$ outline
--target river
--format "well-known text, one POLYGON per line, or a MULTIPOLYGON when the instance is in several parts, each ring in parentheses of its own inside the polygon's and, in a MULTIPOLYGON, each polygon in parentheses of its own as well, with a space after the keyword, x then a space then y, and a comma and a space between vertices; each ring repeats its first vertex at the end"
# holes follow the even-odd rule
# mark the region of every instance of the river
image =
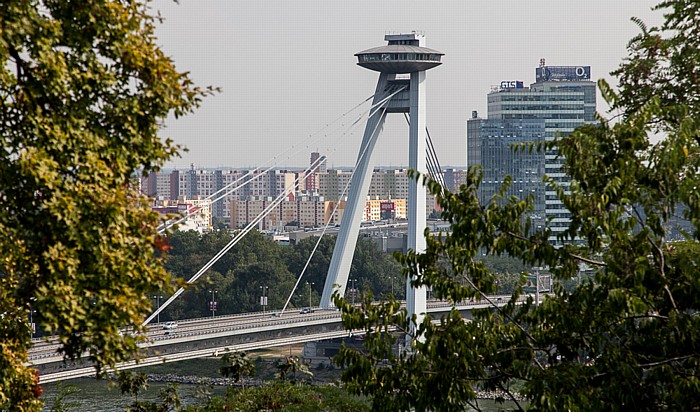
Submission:
MULTIPOLYGON (((68 381, 63 385, 76 385, 81 391, 68 397, 64 402, 76 402, 75 406, 68 408, 69 411, 110 412, 122 411, 134 401, 133 397, 122 395, 118 387, 111 385, 106 381, 87 378, 68 381)), ((204 389, 210 389, 214 395, 223 395, 227 387, 219 386, 213 386, 181 384, 177 388, 183 405, 201 403, 196 395, 204 389)), ((55 398, 59 392, 58 384, 53 383, 43 385, 44 391, 43 399, 45 403, 43 411, 49 412, 54 404, 55 398)), ((513 410, 516 405, 510 402, 499 404, 492 400, 480 400, 479 404, 483 411, 494 412, 500 411, 513 410)), ((161 390, 167 387, 166 383, 149 383, 148 389, 140 394, 139 401, 156 401, 161 390)))
MULTIPOLYGON (((109 412, 122 411, 134 401, 133 397, 122 395, 118 387, 110 384, 103 380, 98 380, 91 378, 82 378, 68 381, 63 385, 76 385, 81 391, 66 398, 64 402, 77 402, 75 406, 68 409, 72 411, 109 412)), ((183 384, 178 386, 178 392, 182 401, 183 405, 198 403, 197 393, 210 387, 202 385, 187 385, 183 384)), ((49 412, 59 391, 57 383, 43 385, 44 392, 42 399, 45 403, 43 411, 49 412)), ((139 395, 139 400, 145 400, 152 401, 157 400, 161 390, 167 387, 167 383, 148 383, 148 389, 139 395)), ((212 392, 217 395, 222 395, 227 390, 224 386, 211 387, 212 392)))

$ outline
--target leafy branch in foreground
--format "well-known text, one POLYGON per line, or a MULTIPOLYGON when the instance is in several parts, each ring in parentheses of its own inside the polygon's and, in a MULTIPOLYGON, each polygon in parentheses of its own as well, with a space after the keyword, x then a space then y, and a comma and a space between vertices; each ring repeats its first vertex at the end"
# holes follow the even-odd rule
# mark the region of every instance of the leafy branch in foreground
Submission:
POLYGON ((145 1, 90 0, 86 1, 6 0, 0 9, 0 232, 4 236, 0 247, 0 410, 36 411, 41 408, 32 371, 26 365, 30 344, 29 311, 36 312, 40 330, 55 334, 67 360, 87 356, 100 374, 120 361, 130 359, 138 352, 136 338, 118 333, 120 328, 129 326, 141 332, 141 322, 150 309, 149 293, 169 290, 170 280, 160 261, 165 246, 156 230, 160 219, 131 183, 134 175, 155 171, 179 150, 170 139, 161 140, 159 132, 167 116, 179 117, 192 111, 209 91, 196 88, 186 74, 177 72, 173 63, 158 47, 154 33, 156 21, 145 1))

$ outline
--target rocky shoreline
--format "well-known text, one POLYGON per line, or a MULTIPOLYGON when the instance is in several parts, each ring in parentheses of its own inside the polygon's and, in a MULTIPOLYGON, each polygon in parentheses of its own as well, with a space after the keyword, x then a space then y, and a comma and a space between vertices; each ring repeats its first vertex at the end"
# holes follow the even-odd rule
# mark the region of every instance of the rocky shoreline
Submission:
MULTIPOLYGON (((149 382, 166 383, 173 383, 191 385, 229 386, 241 386, 241 383, 237 383, 233 379, 227 378, 218 378, 195 376, 186 376, 171 374, 147 374, 147 379, 149 382)), ((509 400, 511 399, 506 393, 499 391, 477 391, 477 399, 495 399, 499 397, 509 400)), ((265 384, 265 381, 258 379, 245 379, 245 386, 261 386, 265 384)), ((516 394, 516 401, 524 401, 522 397, 516 394)))

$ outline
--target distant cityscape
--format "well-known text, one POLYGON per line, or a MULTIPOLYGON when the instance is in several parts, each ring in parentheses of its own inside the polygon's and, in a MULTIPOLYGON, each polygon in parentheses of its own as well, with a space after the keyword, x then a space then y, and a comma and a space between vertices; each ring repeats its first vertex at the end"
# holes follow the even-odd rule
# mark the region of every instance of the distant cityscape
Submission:
MULTIPOLYGON (((179 226, 183 230, 194 230, 205 232, 212 229, 213 220, 218 220, 233 229, 241 228, 248 224, 279 196, 285 197, 260 223, 259 230, 284 231, 287 226, 309 228, 341 224, 352 172, 338 169, 327 170, 324 165, 314 170, 240 170, 204 169, 174 170, 167 172, 150 174, 140 180, 140 190, 153 199, 153 209, 163 213, 179 213, 189 210, 190 218, 179 226), (213 204, 212 199, 222 198, 213 204)), ((374 170, 363 216, 363 221, 374 221, 406 218, 406 203, 409 179, 406 169, 378 169, 374 170)), ((442 172, 449 190, 454 190, 466 180, 466 170, 449 169, 442 172)), ((428 194, 426 210, 428 214, 437 212, 434 197, 428 194)), ((321 154, 314 152, 311 156, 311 164, 321 157, 321 164, 326 163, 321 154)))
MULTIPOLYGON (((546 186, 542 179, 546 175, 566 190, 571 182, 562 168, 564 159, 554 150, 546 151, 515 150, 514 146, 531 143, 536 144, 566 136, 579 126, 595 122, 596 100, 596 83, 591 81, 591 66, 547 66, 543 58, 535 71, 535 82, 527 86, 520 80, 503 81, 487 94, 488 109, 487 118, 482 118, 475 110, 466 122, 467 151, 465 157, 467 167, 480 166, 483 174, 479 194, 481 202, 488 202, 499 189, 507 174, 513 178, 508 194, 522 199, 528 195, 533 195, 534 209, 531 215, 537 226, 548 225, 552 231, 552 240, 569 225, 569 213, 557 197, 554 188, 546 186)), ((187 170, 174 170, 154 173, 140 180, 141 191, 153 199, 153 208, 163 213, 175 213, 189 210, 191 217, 179 227, 185 230, 209 231, 214 219, 235 229, 244 227, 280 196, 285 197, 259 224, 259 230, 281 231, 289 225, 308 228, 341 223, 352 171, 342 169, 328 169, 326 156, 314 151, 310 156, 310 167, 303 169, 199 169, 193 166, 187 170)), ((363 217, 364 221, 406 218, 406 200, 408 196, 408 177, 406 168, 374 168, 363 217)), ((441 169, 441 177, 448 191, 456 191, 466 180, 466 169, 441 169)), ((432 195, 427 197, 426 214, 434 216, 439 210, 432 195)))

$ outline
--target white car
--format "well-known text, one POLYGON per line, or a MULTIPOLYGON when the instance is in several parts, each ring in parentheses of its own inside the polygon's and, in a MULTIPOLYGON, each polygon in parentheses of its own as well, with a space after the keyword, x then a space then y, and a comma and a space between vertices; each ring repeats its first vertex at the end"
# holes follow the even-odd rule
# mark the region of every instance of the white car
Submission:
POLYGON ((163 329, 166 330, 173 330, 177 328, 178 326, 176 322, 174 322, 170 321, 172 322, 167 322, 163 325, 163 329))

